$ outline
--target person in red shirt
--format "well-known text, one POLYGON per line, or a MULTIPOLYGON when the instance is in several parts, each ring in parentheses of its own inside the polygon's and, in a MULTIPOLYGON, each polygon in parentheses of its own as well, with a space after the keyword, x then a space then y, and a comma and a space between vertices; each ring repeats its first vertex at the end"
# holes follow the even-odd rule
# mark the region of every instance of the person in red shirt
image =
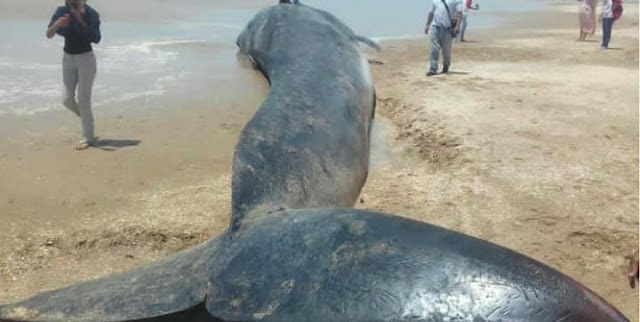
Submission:
POLYGON ((467 18, 468 10, 479 10, 479 4, 477 3, 476 2, 474 6, 474 0, 465 0, 465 2, 463 6, 463 15, 462 22, 461 31, 458 36, 458 41, 462 42, 466 41, 464 37, 467 26, 467 18))

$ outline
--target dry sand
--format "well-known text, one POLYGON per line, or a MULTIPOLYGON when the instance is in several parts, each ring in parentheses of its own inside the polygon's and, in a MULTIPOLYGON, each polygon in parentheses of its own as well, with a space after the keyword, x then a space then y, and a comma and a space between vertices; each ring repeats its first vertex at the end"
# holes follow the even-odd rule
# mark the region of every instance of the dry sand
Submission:
POLYGON ((379 114, 396 125, 392 163, 377 169, 370 176, 362 194, 364 202, 360 207, 388 212, 439 225, 511 248, 541 261, 571 276, 597 292, 634 320, 638 320, 638 292, 629 288, 625 275, 627 257, 638 245, 638 5, 627 5, 624 19, 616 23, 610 51, 599 50, 600 33, 590 42, 578 42, 574 7, 556 6, 544 16, 510 15, 512 28, 479 30, 471 28, 467 34, 471 42, 454 45, 453 73, 426 78, 428 45, 426 40, 386 42, 383 53, 373 58, 385 65, 373 65, 379 100, 379 114))
MULTIPOLYGON (((379 99, 378 117, 384 131, 376 132, 375 164, 357 207, 397 214, 436 224, 509 247, 555 267, 596 291, 634 320, 638 321, 638 293, 628 288, 625 276, 626 257, 638 244, 638 5, 627 5, 624 19, 615 25, 612 46, 617 50, 599 51, 597 41, 577 43, 577 18, 572 6, 553 6, 548 12, 531 15, 509 14, 508 28, 476 30, 471 19, 468 38, 474 42, 455 44, 452 74, 426 78, 428 47, 425 39, 384 42, 384 52, 371 58, 385 63, 372 65, 379 99)), ((0 303, 17 300, 40 292, 143 265, 217 235, 225 229, 229 219, 231 155, 238 133, 263 98, 263 92, 233 105, 202 99, 176 109, 101 112, 97 114, 104 137, 141 140, 139 145, 120 147, 128 141, 114 141, 114 151, 95 149, 79 153, 72 150, 77 122, 63 111, 36 118, 6 118, 0 121, 0 272, 0 303)))

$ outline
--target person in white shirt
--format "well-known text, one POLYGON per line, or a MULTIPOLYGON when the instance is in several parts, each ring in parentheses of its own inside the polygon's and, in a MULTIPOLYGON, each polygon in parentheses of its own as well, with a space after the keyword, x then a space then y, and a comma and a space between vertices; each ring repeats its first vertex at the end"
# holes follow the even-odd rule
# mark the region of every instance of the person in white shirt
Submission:
POLYGON ((607 49, 611 38, 611 34, 614 17, 613 19, 613 0, 604 0, 600 17, 600 19, 602 22, 603 34, 603 38, 601 46, 602 49, 607 49))
POLYGON ((442 73, 447 73, 449 69, 451 61, 451 49, 452 41, 459 31, 462 18, 462 11, 463 7, 462 0, 433 0, 433 4, 428 16, 428 21, 425 29, 425 33, 430 35, 431 43, 430 68, 426 76, 432 76, 437 74, 439 55, 440 50, 442 50, 443 58, 443 66, 442 73))

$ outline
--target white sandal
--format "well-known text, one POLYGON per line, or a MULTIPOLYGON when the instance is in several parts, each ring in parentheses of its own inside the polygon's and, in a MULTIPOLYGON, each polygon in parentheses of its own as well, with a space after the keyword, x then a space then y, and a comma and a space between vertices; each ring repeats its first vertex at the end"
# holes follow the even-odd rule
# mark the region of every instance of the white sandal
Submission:
POLYGON ((78 150, 84 150, 90 147, 92 145, 89 142, 85 141, 81 141, 76 145, 75 149, 78 150))

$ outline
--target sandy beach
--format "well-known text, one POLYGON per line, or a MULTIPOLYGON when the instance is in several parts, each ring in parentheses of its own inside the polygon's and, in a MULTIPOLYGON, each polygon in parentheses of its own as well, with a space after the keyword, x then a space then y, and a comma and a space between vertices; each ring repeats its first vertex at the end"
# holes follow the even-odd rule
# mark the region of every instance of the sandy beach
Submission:
POLYGON ((371 65, 376 77, 379 102, 379 114, 393 124, 392 163, 377 169, 370 176, 362 194, 364 202, 358 207, 384 211, 439 225, 514 249, 554 267, 596 291, 634 321, 638 320, 638 292, 629 288, 625 276, 628 255, 638 246, 638 6, 627 5, 624 19, 615 25, 613 50, 599 50, 600 33, 588 42, 577 42, 575 6, 558 4, 537 15, 506 15, 510 27, 471 31, 468 36, 471 42, 454 44, 452 73, 426 79, 428 44, 425 40, 384 42, 384 53, 375 57, 382 65, 371 65))
MULTIPOLYGON (((357 207, 401 215, 452 229, 511 248, 556 268, 597 292, 634 321, 638 321, 638 292, 629 288, 625 275, 627 257, 638 245, 638 83, 638 4, 626 4, 624 17, 614 25, 611 50, 599 50, 600 31, 588 42, 577 42, 577 6, 560 0, 543 11, 531 13, 505 12, 503 27, 474 29, 471 15, 467 43, 454 43, 452 73, 427 78, 428 46, 426 38, 382 41, 382 53, 370 52, 378 99, 378 115, 372 153, 373 166, 357 207)), ((214 237, 227 228, 229 218, 231 161, 238 134, 268 93, 268 84, 250 67, 232 80, 242 85, 236 92, 216 93, 222 81, 213 77, 200 79, 197 87, 180 88, 164 96, 137 99, 126 106, 96 111, 97 131, 102 140, 100 147, 79 153, 71 149, 78 135, 78 122, 63 108, 30 116, 3 115, 0 120, 0 303, 11 302, 45 291, 141 266, 214 237)), ((213 46, 195 44, 191 50, 203 55, 221 50, 213 46)))

